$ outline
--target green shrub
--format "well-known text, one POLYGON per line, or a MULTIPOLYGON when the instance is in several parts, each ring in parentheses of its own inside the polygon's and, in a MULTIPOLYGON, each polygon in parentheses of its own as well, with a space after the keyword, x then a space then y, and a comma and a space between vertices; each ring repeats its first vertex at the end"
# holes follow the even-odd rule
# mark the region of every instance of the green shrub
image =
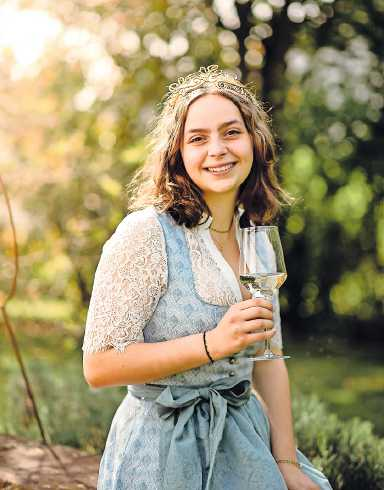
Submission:
POLYGON ((363 489, 384 490, 384 439, 380 439, 373 434, 373 428, 371 423, 355 418, 345 422, 340 420, 336 415, 328 413, 324 404, 318 401, 316 397, 309 397, 297 396, 293 402, 293 408, 295 424, 295 430, 299 446, 303 453, 307 455, 314 465, 326 474, 334 488, 340 490, 359 490, 363 489))
MULTIPOLYGON (((34 360, 29 363, 28 368, 38 405, 40 415, 45 429, 52 443, 68 445, 79 448, 91 453, 100 453, 104 447, 107 434, 114 412, 126 393, 126 388, 111 388, 96 390, 89 388, 83 377, 81 366, 77 363, 65 363, 60 367, 49 367, 41 361, 34 360)), ((38 440, 40 436, 19 372, 14 372, 9 376, 6 391, 6 402, 0 418, 0 432, 22 436, 38 440)))

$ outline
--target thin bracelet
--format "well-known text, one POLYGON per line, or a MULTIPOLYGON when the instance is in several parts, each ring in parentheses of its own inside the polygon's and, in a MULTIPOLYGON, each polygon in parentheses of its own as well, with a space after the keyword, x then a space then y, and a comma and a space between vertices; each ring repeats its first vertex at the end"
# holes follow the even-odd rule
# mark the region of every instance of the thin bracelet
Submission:
POLYGON ((205 349, 207 355, 210 360, 211 363, 214 363, 214 361, 209 352, 207 347, 206 340, 206 331, 203 332, 203 337, 205 349))
POLYGON ((285 459, 278 459, 280 460, 276 460, 276 462, 277 464, 284 463, 293 465, 297 467, 297 468, 301 468, 301 463, 298 462, 293 460, 285 459))

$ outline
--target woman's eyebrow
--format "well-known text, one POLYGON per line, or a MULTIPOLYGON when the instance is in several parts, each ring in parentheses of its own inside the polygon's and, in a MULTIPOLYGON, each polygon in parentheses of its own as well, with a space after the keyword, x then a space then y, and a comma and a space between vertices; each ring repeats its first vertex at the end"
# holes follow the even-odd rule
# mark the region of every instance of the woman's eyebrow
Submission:
MULTIPOLYGON (((236 123, 241 124, 241 123, 238 119, 234 119, 223 123, 219 126, 219 129, 223 129, 222 128, 236 123)), ((189 130, 188 130, 186 134, 200 132, 206 132, 210 130, 206 128, 194 128, 189 130)))

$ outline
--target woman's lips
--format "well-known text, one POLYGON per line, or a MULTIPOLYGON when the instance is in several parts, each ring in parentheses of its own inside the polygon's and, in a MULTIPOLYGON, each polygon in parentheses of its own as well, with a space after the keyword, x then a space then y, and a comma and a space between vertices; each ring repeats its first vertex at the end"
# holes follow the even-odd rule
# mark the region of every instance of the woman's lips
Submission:
POLYGON ((218 174, 218 175, 227 173, 228 172, 235 166, 236 162, 232 162, 218 166, 213 167, 209 167, 205 168, 209 173, 214 174, 218 174))

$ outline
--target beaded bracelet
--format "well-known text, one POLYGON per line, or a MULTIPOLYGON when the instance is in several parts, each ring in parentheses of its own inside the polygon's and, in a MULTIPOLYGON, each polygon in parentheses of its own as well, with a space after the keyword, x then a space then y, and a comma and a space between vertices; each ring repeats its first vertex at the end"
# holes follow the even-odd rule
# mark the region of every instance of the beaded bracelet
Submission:
POLYGON ((206 340, 206 333, 204 330, 203 335, 203 337, 205 349, 207 355, 210 360, 211 363, 214 363, 214 361, 209 352, 207 347, 206 340))
POLYGON ((278 459, 280 460, 276 460, 276 462, 277 464, 284 463, 293 465, 297 467, 297 468, 301 468, 301 463, 298 462, 293 460, 285 459, 278 459))

